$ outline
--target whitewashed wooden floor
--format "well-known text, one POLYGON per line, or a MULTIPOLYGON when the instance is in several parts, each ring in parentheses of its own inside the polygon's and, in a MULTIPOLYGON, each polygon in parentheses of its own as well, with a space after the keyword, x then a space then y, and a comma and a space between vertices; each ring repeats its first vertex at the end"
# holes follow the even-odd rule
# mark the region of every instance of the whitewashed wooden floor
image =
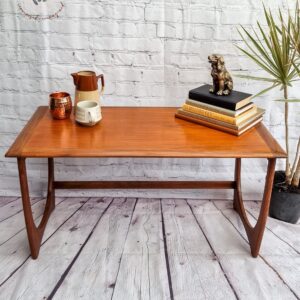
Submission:
MULTIPOLYGON (((60 198, 47 226, 38 260, 32 260, 29 256, 29 252, 20 198, 0 198, 0 299, 129 299, 186 299, 300 299, 300 225, 290 225, 269 218, 261 250, 261 254, 256 260, 250 256, 249 247, 242 225, 237 215, 232 209, 232 203, 228 201, 179 200, 167 199, 101 198, 60 198)), ((36 220, 40 220, 44 203, 44 199, 34 199, 31 204, 36 220)), ((259 202, 246 202, 250 220, 254 221, 258 215, 259 202)))

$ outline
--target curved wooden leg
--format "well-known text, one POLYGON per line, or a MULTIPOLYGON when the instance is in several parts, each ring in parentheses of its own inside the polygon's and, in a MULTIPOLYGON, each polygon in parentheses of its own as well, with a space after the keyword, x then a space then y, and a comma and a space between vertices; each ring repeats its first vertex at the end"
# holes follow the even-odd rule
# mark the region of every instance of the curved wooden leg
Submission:
POLYGON ((30 199, 28 186, 26 166, 25 158, 18 158, 18 164, 19 176, 21 191, 23 207, 24 215, 27 232, 30 248, 32 258, 35 259, 37 258, 39 253, 42 237, 47 223, 51 213, 55 207, 54 179, 54 162, 53 158, 48 158, 48 188, 47 199, 43 216, 40 225, 36 226, 33 218, 30 199))
POLYGON ((237 158, 235 166, 235 176, 236 188, 234 192, 234 208, 238 213, 242 221, 246 231, 251 249, 251 253, 253 257, 258 257, 260 247, 264 232, 268 214, 272 190, 275 168, 276 162, 276 158, 268 159, 268 165, 265 185, 261 208, 257 222, 254 228, 250 223, 247 217, 245 209, 243 204, 241 188, 241 158, 237 158))

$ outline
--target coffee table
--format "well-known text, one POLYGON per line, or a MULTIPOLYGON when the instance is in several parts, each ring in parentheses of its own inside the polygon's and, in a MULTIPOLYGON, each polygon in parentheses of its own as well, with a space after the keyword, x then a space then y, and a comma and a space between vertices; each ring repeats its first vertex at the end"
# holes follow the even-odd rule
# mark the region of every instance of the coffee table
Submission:
POLYGON ((287 157, 285 152, 267 130, 263 124, 258 125, 242 136, 238 137, 212 129, 174 118, 176 108, 161 108, 103 107, 103 120, 94 127, 84 127, 76 124, 72 115, 70 119, 62 120, 53 120, 47 107, 39 107, 6 154, 6 157, 17 157, 24 215, 32 259, 38 258, 42 238, 45 228, 51 213, 55 207, 55 189, 62 189, 154 189, 234 189, 233 207, 238 213, 244 225, 249 241, 252 256, 257 258, 263 236, 269 209, 276 159, 287 157), (84 158, 117 157, 168 158, 235 158, 234 180, 228 181, 55 181, 54 176, 54 159, 58 157, 80 157, 84 158), (256 225, 253 227, 248 220, 243 203, 241 188, 241 158, 258 158, 267 159, 268 163, 265 186, 260 213, 256 225), (35 225, 31 208, 26 168, 26 158, 48 158, 48 189, 46 205, 42 219, 39 225, 35 225))

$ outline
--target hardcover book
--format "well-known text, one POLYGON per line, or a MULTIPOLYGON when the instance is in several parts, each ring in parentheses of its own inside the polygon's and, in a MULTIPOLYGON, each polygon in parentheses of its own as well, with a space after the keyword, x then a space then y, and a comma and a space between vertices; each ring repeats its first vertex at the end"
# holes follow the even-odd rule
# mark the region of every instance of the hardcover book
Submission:
POLYGON ((249 130, 262 121, 262 117, 261 117, 257 119, 247 126, 246 126, 239 130, 237 130, 221 126, 213 123, 207 122, 203 120, 198 119, 188 116, 181 114, 178 111, 175 115, 175 117, 176 117, 183 120, 198 124, 208 127, 218 130, 228 133, 238 136, 239 136, 249 130))
POLYGON ((243 122, 237 125, 232 124, 221 121, 204 116, 190 112, 180 109, 176 112, 179 114, 182 114, 197 119, 202 120, 206 122, 212 123, 223 127, 230 128, 236 130, 240 130, 251 123, 255 120, 261 117, 265 112, 265 110, 258 108, 256 113, 254 115, 243 122))
POLYGON ((238 125, 242 123, 251 117, 255 115, 257 111, 257 106, 253 107, 249 110, 248 110, 244 113, 236 117, 234 117, 215 112, 198 107, 189 105, 188 104, 184 104, 182 108, 183 110, 207 117, 235 125, 238 125))
POLYGON ((250 109, 254 107, 254 103, 252 102, 246 105, 242 108, 235 111, 212 105, 205 103, 197 101, 191 99, 187 99, 186 102, 186 104, 204 109, 215 112, 225 115, 233 117, 236 117, 242 114, 250 109))
POLYGON ((227 109, 235 111, 241 108, 250 103, 251 99, 251 94, 241 92, 233 90, 230 95, 224 96, 225 95, 220 96, 213 94, 209 92, 210 85, 204 85, 202 86, 194 89, 189 92, 189 98, 197 101, 202 102, 221 107, 227 109))

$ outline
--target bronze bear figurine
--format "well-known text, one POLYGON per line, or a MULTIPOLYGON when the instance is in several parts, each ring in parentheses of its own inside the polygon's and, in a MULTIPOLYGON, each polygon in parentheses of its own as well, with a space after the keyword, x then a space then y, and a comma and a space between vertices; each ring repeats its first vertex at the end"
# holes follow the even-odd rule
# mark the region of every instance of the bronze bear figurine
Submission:
POLYGON ((208 60, 211 64, 212 69, 211 74, 211 75, 213 79, 213 86, 209 89, 210 93, 213 93, 217 95, 229 95, 233 89, 233 81, 231 76, 227 70, 225 66, 225 62, 223 56, 215 54, 208 56, 208 60))

